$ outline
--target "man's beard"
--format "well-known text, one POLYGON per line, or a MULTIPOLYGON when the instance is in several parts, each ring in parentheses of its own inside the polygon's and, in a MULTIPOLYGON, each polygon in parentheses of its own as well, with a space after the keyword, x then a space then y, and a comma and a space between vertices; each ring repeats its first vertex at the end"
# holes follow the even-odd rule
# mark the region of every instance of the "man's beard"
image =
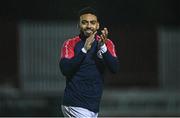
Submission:
POLYGON ((81 29, 81 34, 82 32, 84 36, 87 37, 88 37, 95 32, 94 30, 90 29, 86 29, 82 31, 81 29))

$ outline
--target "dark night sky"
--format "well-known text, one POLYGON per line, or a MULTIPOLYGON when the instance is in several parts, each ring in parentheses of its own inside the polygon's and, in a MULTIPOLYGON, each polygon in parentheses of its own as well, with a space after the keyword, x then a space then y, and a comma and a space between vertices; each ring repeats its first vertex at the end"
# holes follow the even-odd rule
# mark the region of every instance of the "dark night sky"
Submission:
POLYGON ((115 22, 119 24, 129 23, 134 24, 171 24, 175 25, 179 24, 180 4, 179 0, 115 0, 117 1, 103 0, 96 1, 90 0, 7 0, 5 1, 1 1, 0 8, 1 12, 0 14, 2 18, 14 19, 17 20, 21 19, 44 20, 71 20, 76 19, 76 14, 79 9, 83 7, 88 5, 93 6, 98 10, 101 17, 101 18, 107 22, 115 22))

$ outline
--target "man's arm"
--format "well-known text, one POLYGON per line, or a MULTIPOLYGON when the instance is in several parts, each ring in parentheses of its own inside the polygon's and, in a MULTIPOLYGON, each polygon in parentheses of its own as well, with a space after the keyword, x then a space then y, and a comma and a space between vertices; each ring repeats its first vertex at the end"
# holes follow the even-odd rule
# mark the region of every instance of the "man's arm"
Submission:
POLYGON ((86 54, 81 50, 81 51, 76 54, 75 54, 74 50, 75 44, 70 42, 71 41, 66 41, 63 45, 63 47, 61 49, 61 56, 59 64, 60 69, 63 74, 63 75, 68 76, 69 76, 73 75, 78 68, 85 57, 86 54))
POLYGON ((85 57, 87 52, 91 47, 92 44, 94 40, 93 40, 96 33, 95 31, 94 33, 89 36, 86 40, 84 46, 81 50, 82 51, 78 52, 75 56, 74 50, 76 43, 71 40, 71 41, 69 40, 65 42, 62 48, 61 53, 61 59, 59 65, 62 73, 66 76, 70 76, 75 73, 78 69, 78 68, 85 57))
POLYGON ((107 28, 105 28, 101 31, 102 33, 100 36, 99 44, 100 46, 100 50, 104 60, 107 65, 107 66, 111 72, 116 73, 118 70, 118 59, 116 54, 115 47, 112 41, 107 38, 108 34, 108 32, 107 28))
POLYGON ((107 65, 107 66, 112 73, 117 73, 118 71, 118 66, 119 64, 115 49, 115 47, 112 41, 108 39, 107 39, 106 43, 102 46, 101 47, 101 52, 104 60, 107 65))

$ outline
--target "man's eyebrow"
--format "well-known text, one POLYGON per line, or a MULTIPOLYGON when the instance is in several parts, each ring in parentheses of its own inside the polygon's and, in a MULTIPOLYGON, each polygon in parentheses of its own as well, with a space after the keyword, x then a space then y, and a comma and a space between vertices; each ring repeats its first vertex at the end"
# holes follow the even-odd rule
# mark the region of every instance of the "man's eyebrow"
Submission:
POLYGON ((92 20, 89 22, 97 22, 97 20, 92 20))
POLYGON ((84 21, 88 21, 86 20, 81 20, 84 21))
MULTIPOLYGON (((97 20, 90 20, 89 22, 97 22, 97 20)), ((84 21, 88 22, 89 21, 87 20, 81 20, 84 21)))

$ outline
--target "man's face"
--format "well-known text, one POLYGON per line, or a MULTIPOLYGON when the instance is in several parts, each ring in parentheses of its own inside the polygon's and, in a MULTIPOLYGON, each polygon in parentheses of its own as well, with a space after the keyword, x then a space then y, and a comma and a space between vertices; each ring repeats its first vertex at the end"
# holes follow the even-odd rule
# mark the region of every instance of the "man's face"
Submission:
POLYGON ((80 16, 80 21, 79 26, 80 24, 80 30, 85 36, 89 37, 92 33, 96 32, 99 28, 99 22, 97 21, 97 17, 95 15, 88 13, 89 14, 84 14, 80 16))

